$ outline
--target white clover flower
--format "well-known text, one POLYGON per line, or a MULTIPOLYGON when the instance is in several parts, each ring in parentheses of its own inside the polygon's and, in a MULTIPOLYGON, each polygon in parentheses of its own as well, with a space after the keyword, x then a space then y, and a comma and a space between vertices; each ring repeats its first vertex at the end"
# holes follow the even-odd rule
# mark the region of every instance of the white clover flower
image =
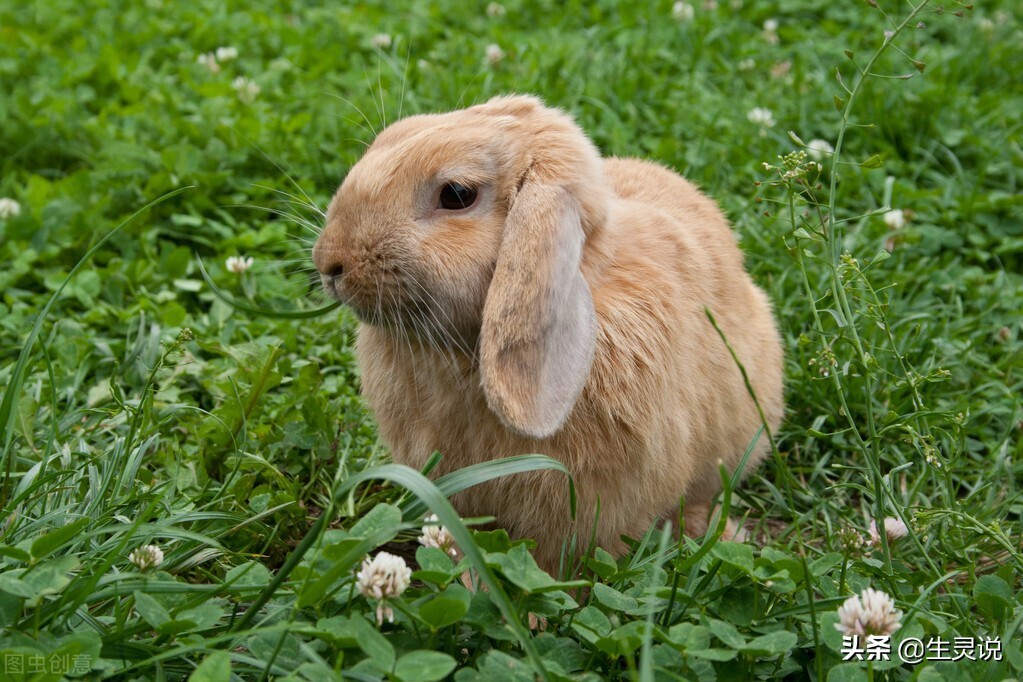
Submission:
POLYGON ((695 16, 695 11, 692 5, 684 2, 674 2, 672 9, 672 15, 675 20, 683 23, 688 22, 693 20, 695 16))
POLYGON ((372 36, 371 43, 374 48, 382 49, 386 49, 390 47, 392 43, 392 38, 389 34, 382 33, 372 36))
POLYGON ((144 572, 158 567, 162 564, 164 557, 162 550, 158 547, 154 545, 148 545, 136 549, 129 554, 128 560, 135 565, 140 571, 144 572))
POLYGON ((978 20, 978 25, 981 30, 986 33, 992 33, 995 28, 995 23, 989 18, 985 17, 978 20))
POLYGON ((829 156, 834 155, 834 148, 827 140, 821 139, 812 139, 807 145, 806 151, 810 157, 816 161, 820 161, 829 156))
POLYGON ((505 7, 501 4, 496 2, 492 2, 487 5, 486 10, 487 15, 491 17, 500 17, 505 15, 506 11, 505 7))
POLYGON ((763 37, 766 42, 773 45, 779 42, 778 30, 779 24, 777 20, 772 18, 764 21, 763 28, 763 37))
POLYGON ((903 210, 899 209, 892 209, 884 214, 883 219, 886 225, 892 230, 897 230, 902 228, 905 224, 905 215, 903 210))
POLYGON ((21 209, 20 203, 11 198, 3 197, 5 198, 0 198, 0 219, 6 220, 6 219, 20 215, 21 209))
POLYGON ((379 552, 372 560, 365 558, 361 569, 356 576, 358 588, 363 596, 379 600, 376 611, 377 625, 382 624, 385 619, 389 622, 393 622, 393 611, 387 603, 388 599, 400 596, 408 587, 411 577, 411 571, 403 558, 384 552, 379 552))
POLYGON ((742 60, 737 63, 737 69, 740 71, 751 71, 756 67, 756 63, 754 59, 750 58, 747 58, 742 60))
POLYGON ((217 61, 221 63, 233 60, 237 58, 239 54, 237 48, 227 46, 217 48, 214 54, 217 61))
POLYGON ((236 77, 232 84, 234 88, 237 92, 240 100, 247 104, 253 102, 258 95, 261 89, 259 85, 252 80, 243 76, 236 77))
POLYGON ((892 635, 901 625, 902 612, 895 609, 894 600, 886 593, 867 587, 859 596, 854 595, 848 598, 838 610, 840 622, 835 624, 836 628, 846 636, 862 636, 875 635, 879 636, 892 635))
POLYGON ((213 73, 219 73, 220 67, 215 54, 211 52, 212 53, 205 53, 198 55, 197 60, 198 63, 208 68, 213 73))
POLYGON ((485 50, 485 60, 487 64, 492 65, 496 63, 505 57, 505 53, 498 44, 489 44, 485 50))
POLYGON ((246 271, 252 266, 254 261, 252 257, 238 256, 231 256, 226 259, 226 267, 231 273, 240 274, 246 271))
MULTIPOLYGON (((887 517, 884 521, 884 530, 889 541, 894 541, 908 535, 908 529, 905 523, 901 519, 894 517, 887 517)), ((876 545, 880 545, 880 535, 875 521, 872 519, 869 528, 869 534, 872 544, 876 545)))
POLYGON ((764 128, 769 128, 774 126, 775 122, 773 118, 773 114, 769 109, 757 107, 750 110, 747 115, 747 119, 752 123, 756 124, 764 128))
POLYGON ((454 557, 458 555, 458 550, 454 540, 447 528, 438 523, 439 520, 435 513, 425 518, 421 536, 417 540, 424 546, 437 548, 454 557))

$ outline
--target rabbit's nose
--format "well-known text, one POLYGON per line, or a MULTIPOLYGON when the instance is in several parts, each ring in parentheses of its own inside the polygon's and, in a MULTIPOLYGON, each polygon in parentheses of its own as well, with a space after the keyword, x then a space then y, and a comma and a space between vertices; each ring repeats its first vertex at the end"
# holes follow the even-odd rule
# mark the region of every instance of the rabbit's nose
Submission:
POLYGON ((342 277, 344 273, 344 266, 341 253, 339 249, 330 244, 323 244, 322 239, 314 246, 313 253, 313 260, 316 267, 320 274, 326 278, 336 280, 342 277))

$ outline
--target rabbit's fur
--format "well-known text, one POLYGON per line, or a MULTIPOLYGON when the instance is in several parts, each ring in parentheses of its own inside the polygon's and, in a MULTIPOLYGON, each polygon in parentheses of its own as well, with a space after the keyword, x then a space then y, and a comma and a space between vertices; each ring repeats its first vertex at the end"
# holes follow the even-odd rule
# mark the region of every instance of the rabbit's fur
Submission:
MULTIPOLYGON (((508 476, 457 494, 453 501, 463 516, 492 516, 514 536, 535 538, 537 560, 547 569, 557 568, 564 541, 576 530, 582 547, 589 542, 597 509, 596 544, 616 553, 625 549, 620 535, 640 536, 657 517, 674 519, 684 497, 686 533, 697 536, 706 530, 712 499, 720 489, 719 462, 734 470, 762 422, 734 360, 704 312, 709 309, 743 365, 772 431, 783 416, 781 344, 766 295, 751 281, 728 223, 715 203, 674 172, 651 162, 604 158, 570 117, 532 97, 512 96, 451 113, 408 117, 386 128, 350 172, 331 203, 313 256, 327 290, 354 308, 362 321, 356 350, 365 394, 396 461, 420 468, 435 450, 444 455, 436 474, 507 456, 540 452, 561 461, 572 473, 578 494, 578 515, 571 521, 565 474, 548 470, 508 476), (476 203, 466 210, 447 210, 437 204, 442 187, 451 182, 478 189, 476 203)), ((768 451, 767 438, 760 439, 746 469, 754 467, 768 451)))

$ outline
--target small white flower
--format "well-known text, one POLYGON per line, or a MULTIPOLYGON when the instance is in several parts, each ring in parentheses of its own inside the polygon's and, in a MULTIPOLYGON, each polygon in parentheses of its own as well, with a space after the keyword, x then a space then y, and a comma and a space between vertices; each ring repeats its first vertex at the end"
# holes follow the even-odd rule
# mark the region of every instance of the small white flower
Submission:
MULTIPOLYGON (((894 517, 887 517, 884 521, 884 528, 888 540, 892 541, 908 536, 908 529, 905 523, 901 519, 894 517)), ((875 521, 872 519, 869 527, 869 534, 871 539, 871 543, 875 545, 880 545, 880 535, 875 521)))
POLYGON ((754 59, 750 58, 746 58, 738 62, 737 67, 738 71, 751 71, 756 67, 756 63, 754 59))
POLYGON ((892 230, 897 230, 902 228, 905 224, 905 215, 903 210, 899 209, 892 209, 884 214, 883 219, 886 225, 892 230))
POLYGON ((695 11, 692 5, 684 2, 674 2, 672 9, 672 15, 675 20, 683 23, 692 21, 695 15, 695 11))
POLYGON ((6 219, 18 216, 21 212, 21 206, 17 201, 11 198, 3 197, 5 198, 0 198, 0 219, 6 219))
POLYGON ((226 259, 226 266, 229 271, 236 274, 241 274, 250 268, 254 262, 252 257, 238 256, 231 256, 226 259))
POLYGON ((491 17, 500 17, 505 15, 506 11, 505 7, 501 4, 496 2, 492 2, 487 5, 486 10, 487 15, 491 17))
POLYGON ((505 54, 499 45, 495 44, 489 44, 485 50, 485 57, 487 64, 492 65, 504 58, 505 54))
POLYGON ((892 635, 901 625, 902 612, 895 609, 894 600, 886 593, 867 587, 859 596, 854 595, 848 598, 838 610, 840 622, 835 624, 836 629, 848 636, 892 635))
POLYGON ((894 36, 895 32, 892 30, 885 30, 884 33, 884 42, 886 43, 890 41, 894 36))
POLYGON ((747 115, 747 119, 752 123, 756 124, 764 128, 769 128, 775 125, 772 112, 769 109, 757 107, 750 110, 747 115))
POLYGON ((252 80, 243 76, 236 77, 232 84, 234 88, 237 92, 240 100, 245 103, 250 103, 254 101, 261 89, 259 85, 252 80))
POLYGON ((421 535, 417 541, 424 546, 437 548, 447 553, 453 557, 457 556, 458 552, 454 539, 446 527, 439 525, 437 516, 434 514, 429 516, 424 520, 424 524, 421 535))
POLYGON ((382 49, 386 49, 390 47, 392 43, 392 38, 389 34, 382 33, 372 36, 371 43, 374 48, 382 49))
POLYGON ((239 53, 237 49, 229 46, 216 48, 215 57, 217 61, 221 63, 233 60, 237 58, 239 53))
POLYGON ((989 18, 985 17, 978 20, 978 25, 981 30, 986 33, 992 33, 995 28, 995 23, 989 18))
POLYGON ((834 152, 834 148, 827 140, 821 139, 812 139, 807 145, 807 152, 810 157, 816 161, 820 161, 827 157, 831 156, 834 152))
POLYGON ((158 547, 154 545, 148 545, 136 549, 129 554, 128 558, 131 563, 135 564, 138 569, 143 572, 159 567, 162 564, 164 557, 162 550, 158 547))
POLYGON ((779 26, 778 20, 772 18, 764 21, 763 28, 763 37, 766 42, 773 45, 778 43, 779 39, 777 31, 779 26))
POLYGON ((197 60, 198 63, 208 68, 213 73, 219 73, 220 67, 215 54, 211 52, 212 53, 205 53, 198 55, 197 60))
POLYGON ((411 577, 411 571, 403 558, 384 552, 379 552, 372 560, 368 558, 364 559, 362 566, 356 577, 359 590, 363 596, 379 600, 376 611, 377 624, 382 624, 385 619, 389 622, 393 622, 393 611, 387 604, 388 599, 400 596, 408 587, 411 577))

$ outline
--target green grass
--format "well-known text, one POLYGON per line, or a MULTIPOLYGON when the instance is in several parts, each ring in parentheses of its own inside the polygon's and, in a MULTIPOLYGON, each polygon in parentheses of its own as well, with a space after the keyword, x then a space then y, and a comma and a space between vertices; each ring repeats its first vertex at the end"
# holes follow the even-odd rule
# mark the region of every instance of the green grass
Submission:
POLYGON ((1013 679, 1022 676, 1023 286, 1021 29, 1011 1, 924 9, 882 51, 885 35, 915 10, 910 3, 858 3, 765 2, 695 6, 692 21, 675 21, 671 4, 505 2, 503 16, 450 1, 396 10, 388 4, 166 2, 76 3, 57 1, 0 5, 0 193, 19 202, 21 213, 0 221, 0 679, 261 679, 553 679, 1013 679), (605 154, 652 158, 678 169, 722 203, 736 227, 752 274, 772 297, 786 344, 788 413, 772 459, 725 498, 763 541, 742 546, 709 536, 678 542, 654 529, 619 560, 597 549, 583 570, 589 591, 541 573, 521 542, 465 528, 442 497, 485 477, 556 465, 538 456, 457 474, 434 485, 416 472, 390 464, 359 393, 351 349, 356 321, 342 309, 306 316, 325 305, 308 258, 322 209, 375 130, 404 114, 448 110, 509 91, 530 92, 572 112, 605 154), (892 595, 904 616, 896 638, 1000 637, 1002 661, 841 662, 837 608, 868 585, 892 595), (355 571, 379 547, 417 559, 420 571, 394 607, 394 623, 376 626, 375 607, 355 588, 355 571), (415 542, 426 509, 436 510, 469 556, 464 566, 415 542), (874 547, 856 546, 873 518, 906 520, 909 536, 874 547), (788 154, 815 137, 839 146, 838 164, 825 157, 821 171, 788 154), (160 567, 142 573, 127 559, 130 551, 152 543, 165 553, 160 567), (239 51, 215 73, 196 59, 224 45, 239 51), (469 564, 492 586, 469 592, 457 578, 469 564), (238 276, 224 266, 234 254, 254 257, 254 267, 238 276), (755 106, 770 109, 776 125, 764 129, 746 116, 755 106), (891 230, 882 217, 889 206, 907 211, 906 225, 891 230), (260 86, 249 102, 232 85, 241 76, 260 86), (526 629, 530 612, 547 620, 543 632, 526 629), (491 43, 505 56, 486 64, 491 43))

